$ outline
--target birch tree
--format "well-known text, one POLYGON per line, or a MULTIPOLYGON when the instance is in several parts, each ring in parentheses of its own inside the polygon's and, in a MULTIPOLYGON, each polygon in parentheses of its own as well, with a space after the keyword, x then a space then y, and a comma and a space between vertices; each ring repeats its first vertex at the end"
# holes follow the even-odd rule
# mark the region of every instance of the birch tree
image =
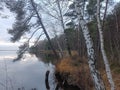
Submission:
MULTIPOLYGON (((104 40, 102 28, 100 20, 100 0, 97 0, 97 24, 99 33, 100 41, 100 46, 103 59, 104 60, 105 68, 108 80, 110 84, 111 88, 111 90, 115 90, 115 88, 114 81, 113 81, 111 72, 109 63, 104 47, 104 40)), ((108 1, 106 0, 106 4, 108 1)), ((106 7, 107 9, 107 4, 106 7)))
POLYGON ((89 30, 87 26, 86 22, 83 17, 82 14, 81 10, 82 12, 81 8, 82 2, 79 0, 74 0, 75 6, 75 10, 77 14, 78 19, 80 22, 80 23, 82 30, 83 36, 84 36, 87 49, 88 58, 88 62, 91 74, 91 76, 93 80, 95 87, 96 90, 105 90, 105 88, 102 80, 99 73, 96 68, 95 63, 96 59, 95 56, 95 52, 93 47, 93 43, 91 38, 90 35, 89 30))
POLYGON ((72 55, 71 52, 70 45, 69 44, 67 35, 66 35, 64 22, 62 11, 60 5, 60 0, 56 0, 56 1, 58 8, 60 16, 60 19, 61 25, 64 31, 65 35, 65 39, 68 52, 70 56, 72 55))
POLYGON ((56 42, 58 47, 59 53, 60 58, 63 58, 63 52, 62 48, 58 39, 57 32, 55 26, 51 26, 54 27, 52 29, 54 36, 56 42))
POLYGON ((71 56, 71 51, 70 44, 68 39, 69 39, 66 32, 65 33, 66 28, 65 25, 66 19, 65 21, 64 15, 67 11, 68 7, 68 1, 67 0, 63 1, 65 0, 45 0, 42 2, 40 3, 44 5, 45 6, 40 6, 43 12, 44 12, 49 16, 53 18, 54 20, 58 22, 57 28, 58 26, 59 28, 60 26, 61 32, 62 30, 65 35, 65 43, 68 54, 71 56))

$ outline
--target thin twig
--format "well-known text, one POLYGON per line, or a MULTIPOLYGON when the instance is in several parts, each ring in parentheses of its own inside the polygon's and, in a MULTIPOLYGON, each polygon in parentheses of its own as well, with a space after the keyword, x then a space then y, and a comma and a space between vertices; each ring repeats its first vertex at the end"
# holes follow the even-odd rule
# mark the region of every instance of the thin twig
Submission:
POLYGON ((102 25, 102 29, 103 31, 105 24, 104 26, 106 17, 108 5, 108 0, 106 0, 105 10, 104 13, 102 25))

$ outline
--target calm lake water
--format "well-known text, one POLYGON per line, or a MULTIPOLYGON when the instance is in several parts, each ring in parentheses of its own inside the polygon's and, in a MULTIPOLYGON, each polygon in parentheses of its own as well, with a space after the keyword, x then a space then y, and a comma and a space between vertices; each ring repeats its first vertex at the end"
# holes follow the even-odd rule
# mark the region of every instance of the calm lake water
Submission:
POLYGON ((32 88, 36 88, 38 90, 46 90, 45 83, 45 74, 47 70, 50 70, 50 75, 49 79, 51 90, 54 90, 55 84, 52 83, 54 83, 54 79, 53 75, 54 71, 54 66, 51 64, 50 63, 48 64, 43 63, 40 59, 39 61, 35 56, 32 56, 28 54, 26 54, 24 59, 20 61, 14 62, 12 61, 14 56, 15 56, 15 53, 11 52, 7 53, 3 52, 0 52, 0 90, 18 90, 18 88, 22 88, 22 87, 26 88, 22 90, 32 90, 32 88), (3 54, 4 53, 6 54, 3 54))

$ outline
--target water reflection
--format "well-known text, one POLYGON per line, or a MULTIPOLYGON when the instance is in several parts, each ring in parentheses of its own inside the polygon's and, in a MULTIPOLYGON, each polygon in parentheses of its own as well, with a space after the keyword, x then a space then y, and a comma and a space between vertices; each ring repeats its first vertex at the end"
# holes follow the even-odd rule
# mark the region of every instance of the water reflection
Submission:
POLYGON ((45 74, 47 70, 50 70, 50 76, 49 80, 50 82, 51 90, 55 90, 52 88, 54 88, 53 81, 54 83, 53 78, 53 76, 52 75, 54 66, 53 65, 49 63, 50 64, 45 64, 40 60, 39 60, 34 56, 30 56, 28 53, 25 58, 21 61, 15 62, 13 63, 11 59, 7 57, 4 57, 0 58, 0 90, 18 90, 18 88, 20 88, 24 87, 25 89, 26 90, 31 90, 33 88, 37 88, 37 90, 46 90, 45 83, 45 74))

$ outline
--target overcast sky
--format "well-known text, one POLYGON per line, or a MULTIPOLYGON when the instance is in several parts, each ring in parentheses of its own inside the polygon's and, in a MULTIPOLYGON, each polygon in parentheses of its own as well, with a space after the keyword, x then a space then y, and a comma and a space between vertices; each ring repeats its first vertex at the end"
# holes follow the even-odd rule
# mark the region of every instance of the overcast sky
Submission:
MULTIPOLYGON (((8 29, 12 28, 12 24, 14 23, 15 19, 15 14, 11 13, 8 9, 4 7, 4 10, 1 10, 0 13, 0 50, 3 49, 1 50, 6 49, 14 49, 14 50, 18 48, 16 47, 18 47, 20 43, 11 43, 10 40, 11 34, 10 36, 7 32, 7 28, 8 29)), ((120 0, 113 0, 117 2, 120 1, 120 0)))
POLYGON ((14 21, 15 20, 14 15, 13 13, 9 13, 11 12, 7 9, 5 7, 3 11, 2 9, 0 12, 0 42, 2 42, 10 39, 10 35, 7 33, 7 29, 11 28, 14 21), (6 19, 6 17, 7 17, 7 18, 6 19))
MULTIPOLYGON (((21 43, 14 43, 10 42, 10 37, 12 36, 7 33, 7 29, 13 28, 12 27, 13 22, 14 24, 15 18, 15 14, 11 13, 8 9, 4 8, 4 10, 0 11, 0 82, 4 84, 7 79, 6 80, 5 69, 4 71, 5 65, 5 60, 6 60, 8 76, 11 79, 14 86, 15 90, 17 90, 18 87, 23 87, 23 86, 28 90, 30 90, 30 88, 38 88, 40 90, 45 90, 45 82, 44 78, 46 70, 50 69, 51 71, 53 67, 51 64, 50 66, 46 65, 38 60, 38 59, 33 56, 25 55, 26 57, 25 59, 19 62, 13 63, 12 60, 15 56, 16 58, 16 51, 1 51, 2 50, 17 50, 19 45, 23 42, 21 39, 21 43), (27 57, 28 56, 30 57, 27 57)), ((1 84, 0 86, 0 90, 4 90, 5 89, 1 84)), ((11 86, 9 85, 10 81, 8 81, 8 87, 11 86)), ((10 90, 12 90, 11 88, 10 90)))
MULTIPOLYGON (((10 13, 10 12, 7 8, 3 7, 5 8, 2 10, 0 10, 0 50, 17 50, 18 48, 18 43, 12 43, 10 42, 10 38, 11 36, 7 33, 7 29, 13 28, 12 27, 12 25, 15 19, 14 16, 16 16, 12 13, 10 13)), ((16 52, 12 52, 0 51, 0 59, 1 59, 6 56, 7 57, 13 56, 16 55, 16 52)))

